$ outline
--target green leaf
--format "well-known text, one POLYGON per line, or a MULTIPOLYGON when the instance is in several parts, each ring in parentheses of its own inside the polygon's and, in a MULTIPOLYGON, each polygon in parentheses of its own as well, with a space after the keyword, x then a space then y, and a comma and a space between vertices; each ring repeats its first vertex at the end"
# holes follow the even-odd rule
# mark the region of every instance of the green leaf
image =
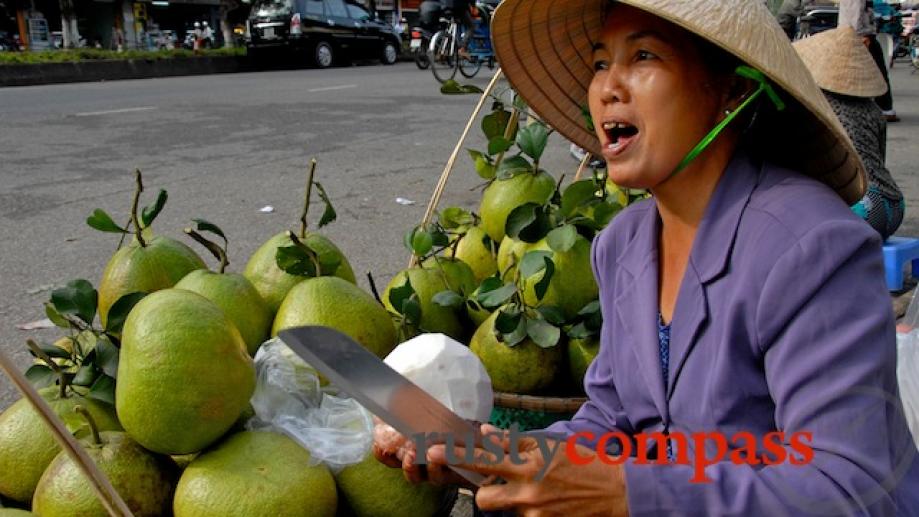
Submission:
POLYGON ((549 246, 553 251, 561 253, 567 252, 574 246, 577 241, 578 235, 577 229, 572 224, 566 224, 549 232, 547 236, 547 242, 549 246))
POLYGON ((535 310, 547 321, 552 324, 558 326, 565 324, 566 320, 563 312, 557 307, 549 305, 542 305, 535 310))
POLYGON ((478 86, 472 84, 466 84, 461 86, 462 92, 466 94, 481 94, 485 92, 478 86))
POLYGON ((162 210, 168 198, 167 190, 160 189, 156 199, 153 204, 149 205, 142 210, 141 219, 141 223, 144 228, 149 227, 162 210))
MULTIPOLYGON (((49 358, 71 358, 71 353, 64 349, 52 344, 43 343, 39 342, 37 347, 43 351, 49 358)), ((30 353, 34 356, 39 357, 30 349, 30 353)))
POLYGON ((477 174, 483 179, 490 180, 494 178, 496 174, 496 169, 490 157, 478 151, 467 149, 474 162, 477 174))
POLYGON ((516 139, 517 144, 523 152, 534 160, 538 161, 541 157, 545 150, 548 140, 549 133, 545 125, 537 122, 526 126, 519 130, 516 139))
POLYGON ((64 328, 70 328, 70 324, 55 308, 49 301, 44 304, 45 308, 45 313, 49 320, 51 320, 57 327, 64 328))
POLYGON ((502 334, 509 334, 514 332, 519 326, 523 315, 519 310, 513 309, 501 310, 496 317, 494 326, 496 330, 502 334))
POLYGON ((568 336, 573 339, 583 339, 591 337, 596 335, 596 333, 586 328, 585 324, 582 322, 577 324, 572 327, 567 332, 568 336))
POLYGON ((137 303, 147 295, 147 293, 139 292, 134 292, 122 296, 112 305, 108 313, 106 323, 106 333, 117 335, 121 333, 124 324, 130 312, 137 303))
POLYGON ((581 108, 582 117, 584 118, 585 124, 586 129, 591 133, 595 132, 595 127, 593 119, 588 106, 586 105, 582 105, 581 108))
POLYGON ((458 308, 462 306, 464 302, 464 298, 455 292, 450 290, 446 290, 439 292, 432 297, 432 302, 443 307, 452 308, 458 308))
POLYGON ((24 375, 28 380, 37 390, 54 384, 58 377, 58 376, 49 366, 36 364, 27 369, 24 375))
POLYGON ((514 155, 516 156, 505 157, 502 161, 498 168, 497 177, 500 180, 505 180, 510 179, 519 174, 532 172, 532 164, 523 157, 519 155, 514 155))
MULTIPOLYGON (((486 137, 489 141, 495 137, 504 135, 511 117, 511 112, 506 110, 499 104, 497 109, 487 116, 483 117, 482 124, 482 129, 486 137)), ((516 127, 512 129, 512 139, 516 132, 516 127)))
POLYGON ((505 152, 511 148, 513 144, 513 142, 507 139, 502 135, 500 135, 490 139, 488 145, 488 155, 496 155, 500 153, 505 152))
POLYGON ((115 402, 115 379, 106 375, 100 375, 93 384, 87 396, 90 398, 113 405, 115 402))
POLYGON ((479 293, 482 294, 498 289, 505 285, 501 278, 496 275, 484 279, 478 289, 479 293))
POLYGON ((513 104, 516 109, 521 112, 526 112, 528 108, 527 104, 523 97, 515 94, 514 97, 513 104))
POLYGON ((441 211, 438 218, 441 225, 447 229, 454 229, 461 228, 473 225, 475 222, 473 215, 468 211, 459 207, 448 207, 441 211))
POLYGON ((292 245, 278 247, 276 253, 276 263, 279 268, 289 274, 297 276, 312 277, 319 276, 320 271, 316 271, 316 266, 312 258, 318 258, 313 251, 313 257, 308 251, 299 246, 292 245))
POLYGON ((517 326, 511 333, 499 333, 496 328, 497 339, 506 345, 506 346, 513 347, 519 344, 527 338, 527 326, 525 317, 521 317, 517 326))
POLYGON ((527 335, 539 346, 543 348, 550 348, 557 345, 561 336, 561 330, 557 327, 544 320, 538 319, 528 319, 526 326, 527 335))
POLYGON ((117 225, 105 211, 97 208, 92 213, 86 220, 87 225, 99 231, 110 233, 126 233, 127 230, 117 225))
POLYGON ((598 228, 602 229, 607 226, 614 216, 618 214, 622 210, 622 206, 617 203, 612 203, 604 201, 599 203, 594 207, 593 218, 598 228))
POLYGON ((420 229, 415 232, 412 238, 412 249, 417 256, 424 256, 432 250, 434 243, 433 236, 425 230, 420 229))
POLYGON ((412 244, 413 237, 415 233, 421 226, 413 228, 407 231, 403 234, 403 244, 406 249, 414 253, 414 250, 412 244))
POLYGON ((89 282, 83 279, 77 279, 68 283, 65 287, 52 291, 51 299, 51 303, 60 315, 65 316, 74 316, 80 319, 88 325, 91 325, 95 317, 98 298, 98 293, 89 282))
POLYGON ((452 79, 446 81, 441 85, 440 92, 443 94, 451 95, 456 94, 462 94, 462 88, 458 82, 452 79))
POLYGON ((601 306, 599 300, 594 300, 583 307, 577 314, 580 316, 588 316, 595 313, 599 312, 601 310, 601 306))
POLYGON ((545 296, 548 289, 555 270, 554 262, 549 257, 544 257, 545 265, 545 270, 541 279, 534 285, 534 293, 536 296, 537 300, 541 301, 545 296))
POLYGON ((422 309, 419 301, 417 295, 413 295, 402 303, 402 313, 407 323, 413 326, 417 326, 420 325, 422 314, 422 309))
POLYGON ((512 238, 531 243, 535 243, 546 237, 549 230, 549 218, 545 208, 541 205, 534 203, 528 203, 514 209, 508 216, 505 227, 506 234, 512 238))
POLYGON ((325 203, 325 208, 317 227, 321 228, 337 219, 337 214, 326 191, 320 182, 316 182, 314 183, 321 199, 325 203))
POLYGON ((440 228, 436 228, 429 233, 431 233, 433 246, 443 247, 444 246, 448 246, 450 243, 450 236, 441 229, 440 228))
POLYGON ((587 305, 579 311, 578 316, 582 318, 582 321, 588 331, 596 332, 601 329, 603 321, 601 307, 598 300, 587 305))
POLYGON ((92 364, 84 364, 77 372, 71 383, 78 386, 90 387, 95 382, 98 372, 92 364))
POLYGON ((493 309, 505 304, 508 301, 516 294, 517 288, 515 284, 511 283, 508 283, 497 289, 489 291, 484 293, 480 292, 478 297, 478 301, 484 308, 493 309))
POLYGON ((191 220, 196 223, 196 229, 200 232, 209 232, 218 236, 226 242, 227 239, 223 231, 216 225, 203 219, 196 218, 191 220))
POLYGON ((405 283, 398 287, 391 289, 388 296, 390 305, 401 314, 405 315, 401 311, 401 310, 405 301, 415 294, 414 288, 412 286, 407 274, 406 273, 405 283))
POLYGON ((518 267, 521 277, 525 279, 530 277, 542 271, 546 268, 546 264, 545 259, 551 259, 552 255, 551 251, 536 250, 538 251, 529 251, 523 256, 518 267))
POLYGON ((596 195, 597 191, 597 185, 591 180, 581 180, 570 185, 563 191, 560 209, 560 214, 566 218, 572 215, 578 209, 597 199, 596 195))
POLYGON ((97 343, 95 349, 95 358, 94 363, 100 370, 110 377, 117 378, 117 374, 119 359, 119 349, 112 344, 108 339, 100 339, 97 343))

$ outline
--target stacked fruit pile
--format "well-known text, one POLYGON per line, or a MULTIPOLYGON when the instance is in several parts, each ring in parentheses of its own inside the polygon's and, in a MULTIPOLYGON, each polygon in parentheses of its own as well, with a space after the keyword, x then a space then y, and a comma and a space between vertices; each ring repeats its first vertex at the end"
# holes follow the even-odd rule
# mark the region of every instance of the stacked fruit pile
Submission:
MULTIPOLYGON (((87 280, 76 280, 54 291, 46 307, 47 316, 67 334, 53 344, 28 343, 36 361, 25 374, 86 450, 136 516, 217 516, 300 515, 319 516, 434 515, 446 498, 443 489, 410 485, 399 472, 369 458, 335 473, 312 459, 309 451, 284 434, 245 428, 253 413, 250 401, 257 381, 252 357, 271 334, 289 326, 312 324, 331 326, 347 333, 383 358, 396 346, 396 330, 383 305, 354 284, 355 278, 347 259, 331 241, 306 227, 309 201, 314 188, 326 205, 319 227, 337 217, 321 184, 313 182, 314 162, 299 231, 276 234, 254 253, 242 274, 228 273, 227 237, 219 227, 199 218, 184 232, 214 255, 219 264, 212 272, 190 246, 152 231, 152 224, 167 202, 165 190, 147 208, 138 209, 143 186, 139 171, 129 224, 120 227, 105 211, 95 210, 86 222, 95 229, 126 237, 104 270, 98 291, 87 280)), ((107 515, 85 475, 60 447, 31 404, 21 399, 0 415, 0 496, 5 505, 21 507, 46 517, 107 515)))

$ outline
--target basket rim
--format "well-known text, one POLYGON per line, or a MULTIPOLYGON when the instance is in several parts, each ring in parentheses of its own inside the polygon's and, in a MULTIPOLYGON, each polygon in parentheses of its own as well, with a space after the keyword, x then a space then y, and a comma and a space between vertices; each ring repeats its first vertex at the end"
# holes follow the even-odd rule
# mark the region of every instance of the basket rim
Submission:
POLYGON ((532 395, 525 395, 496 391, 494 394, 494 403, 495 407, 514 409, 521 409, 535 411, 541 411, 555 413, 575 413, 588 399, 585 397, 551 397, 532 395))

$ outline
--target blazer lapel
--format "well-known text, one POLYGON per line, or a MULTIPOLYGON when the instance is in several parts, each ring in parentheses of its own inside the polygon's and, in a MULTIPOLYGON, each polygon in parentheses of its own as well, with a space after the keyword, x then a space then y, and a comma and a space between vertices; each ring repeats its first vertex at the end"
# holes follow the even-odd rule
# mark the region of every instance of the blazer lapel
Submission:
POLYGON ((649 208, 639 230, 617 258, 617 264, 632 275, 631 281, 618 290, 619 294, 614 303, 616 313, 620 320, 617 329, 622 329, 622 335, 612 336, 613 340, 621 345, 630 347, 636 355, 640 366, 640 372, 646 383, 655 406, 665 420, 669 418, 662 369, 660 361, 657 327, 658 315, 658 265, 657 240, 660 222, 653 202, 648 202, 649 208))
POLYGON ((688 355, 691 351, 696 342, 696 338, 699 331, 708 318, 708 303, 705 288, 691 262, 686 268, 678 296, 672 320, 670 348, 669 375, 667 387, 667 401, 671 398, 677 378, 688 355))

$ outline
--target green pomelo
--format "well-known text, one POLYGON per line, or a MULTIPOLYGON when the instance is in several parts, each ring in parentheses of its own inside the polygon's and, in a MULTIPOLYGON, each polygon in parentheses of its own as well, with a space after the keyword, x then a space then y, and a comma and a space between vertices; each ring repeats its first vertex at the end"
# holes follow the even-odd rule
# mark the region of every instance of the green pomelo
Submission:
MULTIPOLYGON (((108 479, 136 517, 155 517, 169 514, 171 507, 173 489, 177 478, 176 468, 168 458, 149 453, 123 432, 102 432, 100 445, 84 441, 86 452, 108 479)), ((87 477, 65 452, 60 452, 42 476, 37 486, 33 500, 33 511, 43 517, 105 517, 109 515, 95 493, 87 477)))
POLYGON ((495 180, 484 191, 479 210, 483 229, 494 242, 499 242, 504 238, 506 222, 509 214, 515 209, 527 203, 545 204, 551 197, 555 190, 555 181, 553 177, 544 171, 537 174, 526 173, 520 174, 506 180, 495 180))
POLYGON ((392 290, 405 285, 407 278, 417 295, 421 306, 421 319, 420 326, 423 331, 433 333, 442 333, 460 341, 464 341, 467 334, 463 319, 463 315, 460 310, 439 305, 433 301, 434 295, 449 289, 444 273, 439 270, 418 267, 405 270, 396 275, 388 285, 383 295, 383 302, 388 310, 396 312, 390 302, 389 295, 392 290))
POLYGON ((98 310, 101 323, 105 325, 110 307, 122 296, 135 292, 149 293, 174 286, 180 280, 191 271, 199 269, 206 269, 205 263, 191 248, 176 240, 161 236, 153 236, 146 240, 146 246, 142 247, 136 240, 118 250, 109 261, 103 273, 98 290, 98 310))
POLYGON ((496 252, 494 243, 480 226, 471 226, 456 246, 455 251, 452 246, 446 250, 445 255, 458 259, 469 265, 474 275, 477 284, 482 282, 486 278, 494 275, 498 270, 496 259, 496 252))
POLYGON ((446 489, 425 483, 414 486, 404 478, 401 469, 390 468, 376 460, 372 455, 362 462, 345 468, 336 477, 336 481, 342 501, 342 506, 346 506, 355 517, 401 516, 428 517, 436 514, 443 502, 446 489))
POLYGON ((232 435, 212 450, 203 454, 189 465, 181 476, 174 498, 174 517, 270 517, 278 516, 331 517, 336 514, 337 498, 335 482, 330 472, 322 465, 311 466, 309 452, 287 436, 265 431, 249 431, 232 435))
POLYGON ((222 309, 240 332, 250 355, 254 356, 259 347, 269 336, 273 316, 266 304, 249 280, 240 274, 226 273, 218 273, 199 269, 190 273, 177 284, 174 288, 187 290, 201 295, 213 302, 222 309))
MULTIPOLYGON (((42 419, 27 400, 21 398, 0 415, 0 494, 10 499, 24 503, 30 502, 41 475, 61 449, 42 419)), ((58 387, 48 387, 39 391, 54 413, 62 418, 70 431, 82 438, 88 434, 89 428, 85 421, 74 409, 78 404, 88 410, 101 430, 120 430, 121 426, 111 406, 72 392, 64 399, 60 398, 58 387)))
POLYGON ((272 328, 272 335, 276 336, 279 331, 288 328, 307 325, 315 325, 331 327, 350 336, 379 357, 385 357, 396 346, 397 338, 395 328, 387 311, 370 295, 352 283, 337 277, 319 277, 305 280, 297 285, 291 290, 279 309, 272 328))
POLYGON ((500 243, 497 259, 497 266, 503 280, 506 281, 513 281, 516 272, 517 266, 530 245, 530 244, 507 236, 500 243))
POLYGON ((568 362, 570 374, 573 382, 580 391, 583 391, 583 383, 584 377, 588 368, 599 352, 600 343, 598 338, 587 338, 583 339, 571 339, 568 343, 568 362))
POLYGON ((560 343, 547 349, 537 345, 528 338, 512 347, 498 341, 495 334, 494 323, 500 311, 495 311, 475 333, 470 344, 470 349, 482 362, 491 379, 494 391, 524 394, 533 393, 547 387, 554 381, 564 356, 564 350, 560 343))
MULTIPOLYGON (((285 297, 291 289, 305 279, 305 277, 291 275, 278 268, 276 260, 277 248, 291 246, 292 242, 285 231, 274 236, 265 243, 250 257, 243 274, 253 285, 262 297, 272 313, 277 313, 285 297)), ((338 257, 341 262, 334 275, 351 283, 356 283, 355 276, 349 262, 339 248, 327 238, 317 233, 309 232, 303 242, 317 253, 321 258, 329 256, 338 257)))
POLYGON ((31 516, 36 515, 26 510, 11 508, 0 508, 0 517, 24 517, 31 516))
POLYGON ((214 442, 230 428, 248 405, 255 386, 255 369, 241 335, 219 306, 198 294, 178 289, 168 289, 147 296, 136 305, 129 315, 124 327, 116 390, 116 408, 126 431, 145 448, 159 453, 177 455, 199 451, 214 442))
POLYGON ((567 319, 573 318, 587 304, 597 299, 598 289, 591 265, 590 242, 578 235, 574 246, 566 252, 553 252, 545 239, 527 247, 525 252, 536 251, 552 251, 551 258, 554 264, 554 272, 544 297, 539 301, 536 296, 535 286, 543 277, 545 273, 540 272, 525 280, 524 300, 526 304, 533 307, 543 305, 558 307, 567 319))
POLYGON ((475 289, 478 284, 475 278, 475 274, 469 265, 457 258, 437 257, 430 257, 422 263, 422 268, 442 272, 448 289, 462 295, 468 295, 475 289))

